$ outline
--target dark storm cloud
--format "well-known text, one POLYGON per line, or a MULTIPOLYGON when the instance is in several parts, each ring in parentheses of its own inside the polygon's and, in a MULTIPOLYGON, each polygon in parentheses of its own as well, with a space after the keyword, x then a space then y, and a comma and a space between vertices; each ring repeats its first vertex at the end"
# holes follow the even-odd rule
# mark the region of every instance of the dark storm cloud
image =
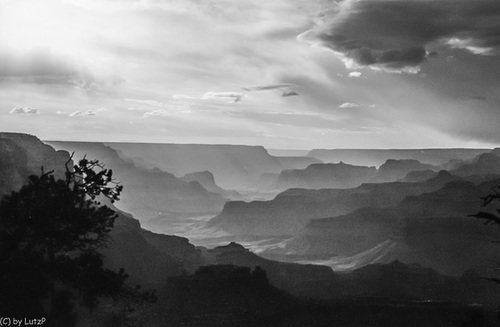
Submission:
POLYGON ((414 68, 426 60, 427 55, 442 46, 466 49, 475 54, 489 55, 498 54, 500 49, 500 0, 466 0, 462 1, 448 0, 345 0, 336 11, 327 13, 320 24, 303 35, 304 39, 317 42, 341 54, 348 63, 391 70, 402 70, 414 68))

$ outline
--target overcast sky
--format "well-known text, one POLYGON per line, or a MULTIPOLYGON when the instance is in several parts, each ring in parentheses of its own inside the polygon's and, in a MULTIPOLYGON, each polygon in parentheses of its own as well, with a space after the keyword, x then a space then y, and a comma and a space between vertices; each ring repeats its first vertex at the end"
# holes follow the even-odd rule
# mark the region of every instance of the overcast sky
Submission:
POLYGON ((0 130, 32 133, 43 139, 185 143, 261 144, 269 148, 401 148, 424 147, 492 147, 500 144, 500 1, 496 0, 226 0, 29 0, 0 0, 0 130))

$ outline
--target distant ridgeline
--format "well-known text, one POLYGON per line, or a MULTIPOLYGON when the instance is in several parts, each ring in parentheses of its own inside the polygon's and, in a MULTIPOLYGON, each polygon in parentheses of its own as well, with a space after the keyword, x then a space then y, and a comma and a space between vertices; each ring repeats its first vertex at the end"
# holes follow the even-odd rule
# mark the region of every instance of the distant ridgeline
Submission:
POLYGON ((388 158, 397 160, 406 159, 410 159, 417 160, 425 164, 440 165, 452 160, 458 159, 463 160, 469 160, 483 153, 491 152, 491 149, 470 149, 458 148, 456 149, 314 149, 309 152, 308 156, 327 162, 336 162, 343 161, 351 164, 369 166, 381 166, 388 158))

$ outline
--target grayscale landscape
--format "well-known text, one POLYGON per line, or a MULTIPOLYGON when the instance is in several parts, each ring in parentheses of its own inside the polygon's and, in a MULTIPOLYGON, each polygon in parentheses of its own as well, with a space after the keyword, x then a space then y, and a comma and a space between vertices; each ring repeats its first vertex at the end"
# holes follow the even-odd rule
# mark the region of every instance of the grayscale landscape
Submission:
POLYGON ((0 326, 291 326, 498 326, 500 322, 500 110, 500 4, 493 0, 274 0, 270 1, 188 0, 0 0, 0 326))

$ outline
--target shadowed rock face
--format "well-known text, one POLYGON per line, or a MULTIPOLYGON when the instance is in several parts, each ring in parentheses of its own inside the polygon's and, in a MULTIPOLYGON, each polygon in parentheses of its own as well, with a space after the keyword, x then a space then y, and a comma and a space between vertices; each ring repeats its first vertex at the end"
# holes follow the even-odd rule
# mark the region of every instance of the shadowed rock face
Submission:
POLYGON ((404 159, 406 160, 398 160, 390 159, 383 163, 379 168, 375 177, 370 181, 376 183, 387 182, 391 182, 399 180, 405 177, 409 173, 413 171, 432 170, 437 170, 434 166, 427 164, 423 164, 416 160, 404 159))
POLYGON ((460 275, 466 270, 474 268, 487 273, 492 263, 500 259, 497 246, 489 241, 497 237, 499 231, 488 227, 467 216, 481 210, 480 196, 486 194, 491 187, 500 181, 496 180, 476 186, 468 181, 453 181, 436 191, 406 197, 401 203, 393 208, 378 209, 374 208, 365 208, 354 211, 346 215, 323 219, 312 220, 301 232, 286 242, 283 248, 273 249, 261 254, 272 258, 313 260, 334 266, 339 263, 350 262, 353 268, 360 264, 353 259, 362 261, 363 257, 341 260, 365 251, 368 256, 370 250, 390 241, 391 247, 386 251, 379 251, 378 257, 372 256, 374 262, 387 262, 396 258, 407 263, 418 263, 426 267, 431 267, 445 274, 460 275))
MULTIPOLYGON (((177 275, 184 269, 193 269, 203 263, 201 254, 187 239, 175 236, 155 234, 141 229, 139 221, 135 219, 130 215, 115 208, 107 199, 102 201, 118 213, 114 228, 110 234, 112 241, 107 248, 103 250, 107 267, 118 270, 123 267, 129 275, 131 284, 138 283, 145 286, 157 287, 163 285, 167 276, 177 275)), ((29 175, 34 174, 40 174, 40 167, 44 167, 45 171, 52 170, 56 171, 56 177, 62 178, 66 170, 65 165, 71 157, 67 151, 58 151, 33 136, 22 134, 0 133, 0 190, 0 194, 7 194, 25 184, 29 175)), ((104 162, 100 157, 95 157, 104 162)), ((109 168, 114 168, 110 163, 109 168)), ((105 158, 111 159, 109 155, 105 158)))
POLYGON ((304 169, 298 169, 284 170, 279 174, 262 176, 260 185, 269 189, 284 190, 290 188, 305 188, 309 189, 332 188, 352 188, 368 182, 375 183, 382 183, 398 181, 404 178, 409 173, 414 171, 437 170, 437 167, 427 164, 423 164, 416 160, 399 160, 389 159, 377 169, 375 167, 357 166, 341 162, 334 164, 312 164, 304 169))
POLYGON ((46 172, 54 170, 55 176, 60 178, 64 177, 66 162, 71 167, 73 162, 68 162, 69 158, 69 153, 65 151, 57 151, 42 142, 34 136, 25 134, 11 133, 0 133, 0 197, 14 190, 18 189, 26 182, 29 175, 41 173, 42 169, 46 172))
POLYGON ((450 171, 452 173, 459 176, 475 176, 473 175, 484 177, 488 175, 500 175, 500 158, 497 154, 500 152, 497 150, 495 150, 490 153, 485 153, 478 156, 469 162, 465 163, 450 171))
POLYGON ((435 177, 439 174, 438 173, 432 170, 428 169, 429 170, 422 170, 412 171, 410 172, 402 179, 399 181, 406 182, 422 182, 430 179, 435 177))
POLYGON ((341 162, 337 164, 311 164, 305 169, 286 170, 282 171, 278 177, 276 189, 299 188, 308 188, 312 189, 327 188, 349 188, 356 187, 372 178, 376 172, 376 167, 353 166, 341 162))
POLYGON ((201 267, 192 275, 170 278, 165 292, 165 296, 160 304, 168 318, 169 325, 184 326, 262 326, 268 325, 260 320, 270 317, 279 317, 295 307, 296 299, 282 291, 278 290, 269 284, 262 269, 256 269, 252 271, 247 267, 239 267, 232 265, 212 265, 201 267))
POLYGON ((157 217, 159 213, 166 213, 170 212, 179 213, 185 212, 196 213, 219 212, 226 200, 219 194, 209 192, 198 183, 188 183, 167 172, 156 169, 148 169, 136 166, 132 161, 124 159, 114 150, 100 143, 80 142, 48 142, 55 147, 75 152, 75 159, 85 156, 89 158, 96 158, 113 169, 114 177, 125 186, 122 195, 122 200, 116 205, 121 209, 131 213, 140 220, 145 220, 157 217))
POLYGON ((239 193, 235 191, 225 190, 218 186, 215 181, 214 177, 212 173, 208 171, 197 172, 189 173, 180 178, 182 180, 189 183, 198 183, 209 192, 216 193, 221 195, 226 198, 235 200, 243 197, 239 193))
MULTIPOLYGON (((238 244, 233 243, 210 250, 204 250, 204 254, 207 264, 219 264, 251 267, 253 269, 258 266, 266 271, 269 282, 278 288, 286 291, 293 295, 308 298, 335 299, 341 299, 357 297, 374 297, 380 299, 418 300, 431 299, 438 301, 451 301, 469 303, 473 301, 480 303, 496 303, 499 298, 498 293, 485 281, 480 279, 477 273, 469 271, 459 277, 447 277, 430 268, 416 264, 406 264, 392 258, 383 263, 367 265, 349 272, 337 273, 324 266, 286 263, 264 259, 252 253, 238 244)), ((378 221, 391 224, 392 217, 385 217, 381 212, 378 221)))
POLYGON ((322 161, 315 158, 309 157, 284 157, 279 156, 275 158, 287 169, 304 169, 308 167, 309 165, 314 164, 318 164, 323 163, 322 161))
POLYGON ((210 225, 218 227, 234 234, 259 235, 292 235, 300 231, 312 219, 322 218, 343 215, 364 207, 382 208, 398 205, 406 196, 414 195, 437 190, 448 182, 459 179, 442 170, 435 178, 419 183, 404 183, 400 182, 377 184, 365 184, 353 189, 322 189, 318 190, 290 189, 277 195, 275 199, 268 201, 255 201, 251 202, 233 201, 226 203, 222 212, 211 220, 210 225))

